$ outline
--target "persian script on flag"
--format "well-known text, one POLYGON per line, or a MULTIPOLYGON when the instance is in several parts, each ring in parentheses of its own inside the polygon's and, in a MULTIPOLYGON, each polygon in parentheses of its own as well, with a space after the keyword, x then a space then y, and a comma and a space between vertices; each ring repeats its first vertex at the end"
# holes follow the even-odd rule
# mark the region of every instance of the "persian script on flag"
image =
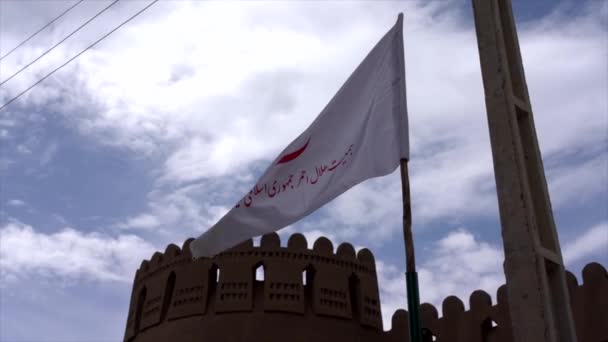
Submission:
POLYGON ((309 127, 280 153, 247 194, 223 217, 213 226, 190 244, 193 257, 212 256, 247 239, 281 229, 299 220, 359 183, 367 179, 386 175, 394 171, 402 158, 409 159, 408 125, 406 104, 402 14, 397 22, 373 48, 309 127))

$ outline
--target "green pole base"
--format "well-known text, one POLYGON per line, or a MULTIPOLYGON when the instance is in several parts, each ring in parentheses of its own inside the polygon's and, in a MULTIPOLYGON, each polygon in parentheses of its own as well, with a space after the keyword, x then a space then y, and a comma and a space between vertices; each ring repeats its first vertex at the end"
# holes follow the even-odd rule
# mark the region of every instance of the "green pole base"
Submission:
POLYGON ((406 279, 407 293, 409 321, 410 342, 422 342, 421 326, 420 315, 420 307, 419 292, 418 279, 417 272, 406 272, 406 279))

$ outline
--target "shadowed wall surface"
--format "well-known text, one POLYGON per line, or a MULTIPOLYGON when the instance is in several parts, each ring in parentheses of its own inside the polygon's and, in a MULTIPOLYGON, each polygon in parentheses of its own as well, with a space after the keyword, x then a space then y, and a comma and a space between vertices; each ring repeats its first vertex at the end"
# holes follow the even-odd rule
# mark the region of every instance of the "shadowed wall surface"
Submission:
MULTIPOLYGON (((352 341, 409 342, 407 311, 397 310, 392 318, 392 330, 383 331, 374 256, 367 248, 356 252, 350 243, 341 244, 334 253, 333 245, 327 238, 321 237, 308 250, 306 239, 300 234, 294 234, 289 239, 286 247, 281 247, 279 236, 275 233, 262 236, 260 247, 254 247, 251 239, 213 258, 203 258, 193 261, 189 249, 190 238, 181 248, 170 244, 163 253, 155 252, 150 261, 144 260, 135 276, 124 340, 133 342, 170 341, 182 342, 195 341, 352 341)), ((425 303, 421 307, 425 341, 464 342, 512 342, 511 323, 505 286, 501 286, 497 293, 497 303, 493 305, 489 294, 483 291, 475 291, 470 297, 468 311, 460 299, 450 296, 443 301, 441 318, 432 304, 425 303)), ((590 263, 583 269, 583 283, 579 286, 575 276, 568 272, 568 282, 578 338, 581 342, 608 342, 608 274, 605 268, 596 263, 590 263)))
POLYGON ((143 261, 135 276, 125 336, 125 341, 340 341, 405 341, 407 333, 407 314, 401 310, 396 313, 393 328, 389 333, 383 331, 374 256, 367 248, 356 252, 350 243, 341 244, 335 252, 332 244, 326 237, 319 238, 309 250, 305 237, 297 233, 290 237, 286 247, 281 247, 278 234, 269 234, 262 237, 260 246, 255 248, 250 240, 213 258, 203 258, 193 261, 189 249, 189 239, 182 248, 169 244, 164 254, 156 252, 150 261, 143 261), (263 272, 264 280, 255 280, 258 272, 263 272))

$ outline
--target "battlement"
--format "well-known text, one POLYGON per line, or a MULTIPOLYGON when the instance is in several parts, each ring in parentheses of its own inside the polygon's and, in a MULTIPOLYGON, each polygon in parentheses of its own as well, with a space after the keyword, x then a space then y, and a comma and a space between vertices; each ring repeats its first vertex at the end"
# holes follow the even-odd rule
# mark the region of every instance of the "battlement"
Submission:
MULTIPOLYGON (((464 303, 458 298, 454 296, 446 297, 442 304, 442 317, 438 316, 438 311, 433 305, 426 303, 421 305, 421 317, 425 332, 426 341, 442 341, 459 342, 480 341, 513 342, 509 304, 506 286, 502 285, 497 291, 497 302, 494 306, 489 294, 480 290, 474 291, 469 298, 469 310, 465 311, 464 303)), ((597 263, 590 263, 584 267, 582 274, 583 283, 579 285, 575 276, 567 271, 567 278, 571 302, 578 340, 582 342, 591 342, 608 341, 608 278, 608 274, 603 266, 597 263)))
MULTIPOLYGON (((263 236, 259 247, 249 240, 213 258, 192 259, 189 248, 190 239, 180 248, 172 244, 162 253, 156 252, 149 261, 143 261, 135 276, 124 341, 136 342, 155 341, 345 341, 408 342, 408 313, 404 310, 397 310, 392 317, 391 331, 383 331, 374 256, 368 249, 362 249, 357 254, 351 244, 346 243, 339 245, 335 252, 332 243, 325 237, 317 239, 310 250, 304 236, 296 233, 290 237, 286 247, 281 247, 277 233, 263 236), (256 272, 261 268, 264 272, 264 280, 256 280, 256 272)), ((421 304, 421 316, 425 341, 463 342, 478 341, 512 342, 512 335, 507 292, 504 285, 497 290, 497 301, 494 305, 489 294, 478 289, 469 296, 469 310, 460 299, 454 296, 446 297, 442 304, 442 316, 432 304, 421 304)), ((571 272, 566 273, 578 339, 582 342, 608 341, 608 273, 599 263, 590 263, 582 271, 582 285, 571 272)))
MULTIPOLYGON (((295 234, 290 237, 286 248, 281 248, 279 234, 273 233, 262 236, 260 246, 254 248, 252 239, 250 239, 231 249, 216 256, 213 260, 221 261, 227 257, 281 258, 286 259, 294 258, 319 263, 330 263, 345 267, 354 268, 358 271, 375 275, 375 258, 369 249, 365 248, 356 253, 352 245, 348 243, 340 243, 334 255, 332 242, 324 237, 320 237, 314 242, 312 250, 308 250, 306 238, 300 234, 295 234)), ((173 244, 167 246, 164 253, 155 252, 150 260, 143 260, 135 275, 135 283, 144 280, 177 265, 193 261, 189 246, 193 238, 186 240, 181 248, 173 244)))
POLYGON ((374 256, 367 248, 356 253, 352 245, 347 243, 340 244, 334 253, 333 243, 325 237, 321 237, 314 242, 312 249, 308 249, 306 238, 300 234, 294 234, 288 240, 286 247, 282 247, 279 236, 274 233, 263 236, 257 248, 251 239, 212 258, 192 259, 189 246, 192 239, 186 240, 181 249, 171 243, 163 253, 156 252, 149 261, 145 259, 136 273, 134 283, 125 336, 126 341, 134 339, 139 333, 158 325, 162 322, 183 319, 195 316, 212 316, 241 313, 253 313, 258 312, 321 317, 341 320, 378 334, 383 332, 374 256), (256 281, 256 273, 263 269, 264 281, 256 281))

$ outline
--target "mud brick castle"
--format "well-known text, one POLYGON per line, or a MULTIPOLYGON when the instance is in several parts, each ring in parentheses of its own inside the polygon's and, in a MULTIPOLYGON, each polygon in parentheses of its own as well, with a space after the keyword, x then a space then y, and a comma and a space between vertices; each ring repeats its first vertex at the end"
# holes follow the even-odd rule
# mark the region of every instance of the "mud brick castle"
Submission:
MULTIPOLYGON (((384 332, 374 257, 367 248, 358 252, 348 243, 340 244, 336 250, 327 238, 322 237, 315 241, 311 250, 302 234, 294 234, 289 238, 286 247, 281 247, 279 236, 273 233, 262 237, 259 248, 250 240, 213 258, 192 259, 189 248, 190 239, 180 248, 172 244, 162 253, 156 252, 149 261, 144 260, 135 275, 124 340, 130 342, 173 341, 177 342, 212 341, 248 341, 257 342, 312 341, 409 342, 407 311, 397 309, 392 318, 392 329, 384 332), (256 280, 256 272, 264 271, 264 281, 256 280)), ((468 312, 461 300, 452 296, 443 301, 441 318, 436 308, 429 304, 422 304, 421 311, 426 341, 463 342, 512 342, 506 287, 502 286, 497 293, 497 304, 492 304, 490 295, 482 291, 476 291, 470 296, 468 312)), ((579 342, 608 342, 608 275, 605 268, 593 262, 583 269, 583 282, 580 286, 573 274, 568 274, 569 288, 579 342)))

